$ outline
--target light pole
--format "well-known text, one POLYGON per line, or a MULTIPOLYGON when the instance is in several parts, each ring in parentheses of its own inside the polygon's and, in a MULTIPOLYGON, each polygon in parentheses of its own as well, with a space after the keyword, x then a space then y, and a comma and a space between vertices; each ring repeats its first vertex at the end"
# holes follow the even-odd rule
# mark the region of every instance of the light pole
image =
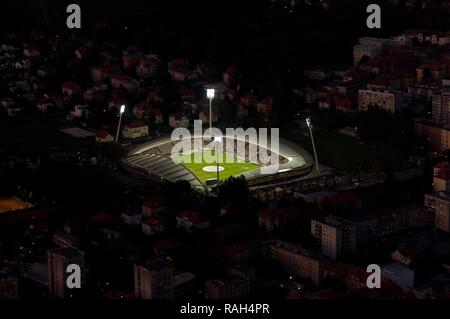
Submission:
POLYGON ((223 139, 219 136, 215 136, 214 139, 215 146, 216 150, 215 149, 216 155, 216 164, 217 180, 216 191, 218 197, 219 191, 219 152, 218 154, 219 145, 221 144, 222 140, 223 139))
POLYGON ((215 89, 211 88, 208 88, 207 91, 207 97, 209 100, 209 124, 210 132, 212 135, 211 131, 212 125, 212 101, 215 95, 215 89))
POLYGON ((312 129, 312 124, 309 117, 307 117, 306 120, 307 126, 308 126, 311 138, 313 149, 314 154, 315 158, 316 166, 318 173, 320 173, 320 169, 318 160, 315 146, 312 129))
POLYGON ((121 105, 120 112, 119 120, 117 129, 115 139, 115 143, 119 142, 118 141, 120 130, 121 123, 123 112, 124 114, 125 109, 125 105, 121 105))

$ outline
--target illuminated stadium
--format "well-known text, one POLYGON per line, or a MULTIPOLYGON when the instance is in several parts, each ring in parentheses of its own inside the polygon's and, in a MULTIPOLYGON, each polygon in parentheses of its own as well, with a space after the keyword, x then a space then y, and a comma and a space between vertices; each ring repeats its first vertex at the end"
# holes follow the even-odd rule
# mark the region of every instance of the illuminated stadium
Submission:
MULTIPOLYGON (((224 180, 232 176, 244 176, 250 186, 273 183, 298 177, 309 173, 313 167, 313 161, 310 155, 301 147, 293 143, 280 139, 278 152, 279 165, 274 174, 265 174, 262 168, 270 166, 261 162, 259 153, 256 161, 252 162, 248 156, 244 158, 238 158, 233 154, 226 153, 225 148, 219 149, 216 155, 214 149, 208 148, 209 141, 204 140, 202 136, 173 140, 169 136, 156 139, 140 145, 132 150, 128 158, 124 160, 124 166, 128 169, 151 178, 174 182, 183 180, 188 182, 194 187, 202 190, 209 189, 211 180, 215 184, 219 174, 219 180, 224 180), (176 158, 172 158, 172 149, 176 144, 180 145, 180 141, 193 150, 188 154, 182 154, 176 158), (208 156, 213 158, 218 155, 227 160, 217 162, 193 161, 194 153, 201 153, 202 158, 208 156)), ((236 145, 238 139, 245 144, 245 154, 249 154, 249 148, 258 146, 258 153, 262 150, 271 155, 272 150, 264 148, 256 143, 252 145, 248 139, 241 139, 235 136, 225 136, 223 138, 223 145, 228 141, 236 145)))

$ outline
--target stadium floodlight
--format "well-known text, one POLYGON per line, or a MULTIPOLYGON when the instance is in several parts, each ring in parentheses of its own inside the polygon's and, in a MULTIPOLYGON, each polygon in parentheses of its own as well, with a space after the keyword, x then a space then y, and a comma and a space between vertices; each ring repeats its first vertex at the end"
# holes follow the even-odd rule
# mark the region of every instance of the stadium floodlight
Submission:
POLYGON ((317 172, 320 173, 320 169, 318 159, 316 150, 313 136, 313 132, 312 131, 313 127, 311 121, 309 117, 307 117, 306 120, 307 126, 308 126, 311 138, 315 160, 316 164, 317 172))
POLYGON ((209 99, 213 99, 215 95, 215 89, 211 88, 207 89, 207 98, 209 99))
POLYGON ((120 130, 122 118, 122 116, 125 111, 125 105, 121 105, 120 110, 119 120, 117 129, 115 139, 115 143, 119 142, 118 141, 120 130))
POLYGON ((207 93, 207 97, 209 100, 209 125, 210 131, 211 133, 212 123, 212 101, 215 95, 215 89, 213 88, 208 88, 206 89, 207 93))
POLYGON ((216 170, 217 176, 216 193, 218 197, 219 191, 219 177, 220 173, 219 166, 219 147, 222 142, 222 137, 220 136, 215 136, 214 138, 216 158, 216 170))
POLYGON ((311 122, 309 117, 307 117, 306 120, 307 125, 310 129, 311 127, 311 122))

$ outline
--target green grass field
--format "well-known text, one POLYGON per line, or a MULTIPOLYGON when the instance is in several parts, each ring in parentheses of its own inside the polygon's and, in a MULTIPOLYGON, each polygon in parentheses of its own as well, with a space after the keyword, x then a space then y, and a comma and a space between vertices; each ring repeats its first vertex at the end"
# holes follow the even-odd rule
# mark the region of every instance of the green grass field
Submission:
MULTIPOLYGON (((360 142, 355 138, 343 135, 335 131, 320 129, 314 130, 314 136, 318 157, 319 163, 349 172, 358 172, 365 168, 377 170, 383 170, 384 163, 388 158, 392 161, 393 165, 400 163, 402 158, 399 150, 387 145, 370 145, 360 142)), ((313 156, 313 151, 310 137, 307 129, 293 131, 284 137, 302 146, 313 156)))
MULTIPOLYGON (((222 162, 219 161, 219 165, 225 169, 221 171, 219 176, 220 180, 224 180, 232 176, 236 176, 248 171, 256 169, 260 167, 259 165, 252 163, 246 162, 224 153, 219 152, 219 158, 223 156, 222 162), (231 161, 233 163, 226 163, 231 161)), ((216 162, 212 163, 207 163, 203 159, 201 163, 195 163, 194 159, 195 157, 195 152, 180 156, 177 158, 184 166, 190 170, 200 179, 202 183, 205 183, 206 179, 215 178, 217 177, 217 172, 207 172, 203 170, 204 167, 209 166, 216 166, 216 162)), ((215 157, 215 151, 211 150, 204 150, 202 153, 202 158, 208 156, 215 157)))

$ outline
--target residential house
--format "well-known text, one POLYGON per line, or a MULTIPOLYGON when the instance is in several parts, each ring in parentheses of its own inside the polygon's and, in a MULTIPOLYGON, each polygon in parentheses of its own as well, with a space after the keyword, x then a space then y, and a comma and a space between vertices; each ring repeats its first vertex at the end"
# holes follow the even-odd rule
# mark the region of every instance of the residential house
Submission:
POLYGON ((83 59, 84 59, 88 56, 90 49, 85 46, 81 46, 77 48, 74 53, 76 58, 80 60, 83 59))
POLYGON ((304 248, 298 245, 294 245, 280 240, 272 240, 263 244, 264 253, 269 257, 281 263, 288 273, 310 280, 313 284, 318 285, 321 283, 324 277, 324 267, 326 264, 326 260, 319 254, 313 251, 304 248))
POLYGON ((123 51, 122 58, 122 64, 124 69, 127 70, 131 69, 136 67, 140 60, 142 56, 142 51, 134 47, 128 47, 127 49, 123 51))
POLYGON ((126 91, 122 88, 118 89, 115 89, 111 91, 109 100, 108 105, 109 109, 114 108, 119 108, 119 106, 126 104, 127 100, 127 96, 126 91))
POLYGON ((233 87, 239 82, 240 78, 240 74, 236 67, 237 66, 232 65, 234 66, 229 66, 223 74, 223 82, 229 87, 233 87))
POLYGON ((297 217, 298 211, 293 208, 264 208, 258 212, 257 217, 258 215, 258 223, 259 227, 269 232, 276 230, 282 230, 293 223, 297 217))
POLYGON ((177 228, 183 228, 189 232, 193 232, 209 228, 210 224, 208 220, 201 216, 199 212, 193 211, 188 211, 190 210, 177 214, 176 218, 177 228))
POLYGON ((205 299, 219 299, 221 300, 226 299, 240 299, 246 297, 250 292, 250 279, 236 276, 230 276, 230 278, 214 279, 206 281, 205 286, 205 299))
POLYGON ((216 74, 216 70, 214 65, 215 64, 206 62, 207 63, 200 63, 195 65, 194 71, 199 74, 199 76, 206 79, 209 78, 214 77, 216 74))
POLYGON ((189 120, 187 116, 186 116, 181 112, 174 112, 176 113, 172 113, 169 117, 169 126, 171 126, 173 128, 183 127, 185 128, 189 127, 189 120))
POLYGON ((154 108, 152 111, 152 115, 154 116, 154 123, 157 124, 162 124, 164 121, 163 113, 158 109, 154 108))
POLYGON ((447 71, 445 63, 442 63, 436 60, 429 60, 427 61, 426 61, 420 66, 416 69, 416 81, 419 82, 430 80, 438 82, 442 80, 442 79, 446 77, 447 71))
POLYGON ((79 118, 83 116, 88 116, 89 112, 89 108, 87 104, 82 105, 78 104, 76 105, 74 105, 74 109, 69 113, 74 117, 79 118))
POLYGON ((197 95, 195 91, 191 88, 187 87, 181 87, 179 91, 180 96, 183 101, 193 102, 193 101, 197 100, 197 95))
POLYGON ((158 218, 154 217, 151 217, 147 219, 142 223, 142 231, 145 235, 152 236, 161 233, 165 231, 165 227, 164 226, 158 218))
POLYGON ((197 80, 198 78, 198 74, 194 71, 179 67, 173 67, 168 69, 168 72, 172 78, 172 80, 179 82, 190 81, 197 80))
POLYGON ((433 191, 436 192, 450 192, 450 163, 447 161, 436 164, 433 168, 433 191))
POLYGON ((414 271, 408 267, 396 262, 392 262, 381 265, 381 274, 383 278, 391 280, 395 284, 399 287, 403 289, 410 288, 414 288, 414 271))
POLYGON ((40 55, 40 49, 38 47, 34 45, 29 45, 31 46, 26 47, 23 52, 23 55, 29 58, 39 57, 40 55))
POLYGON ((90 70, 91 78, 95 83, 99 83, 103 81, 105 79, 105 75, 104 71, 102 67, 92 67, 90 70))
POLYGON ((94 129, 94 132, 96 136, 96 142, 99 143, 110 143, 114 141, 114 136, 106 129, 94 129))
POLYGON ((139 59, 139 62, 136 67, 136 74, 141 77, 147 78, 151 78, 157 76, 160 63, 161 63, 157 55, 151 54, 149 54, 139 59))
POLYGON ((270 97, 266 97, 258 102, 256 106, 257 106, 257 108, 258 112, 262 114, 265 121, 269 121, 268 120, 270 117, 272 111, 273 99, 270 97))
POLYGON ((240 97, 240 105, 246 108, 247 108, 258 105, 257 104, 258 100, 257 96, 252 93, 248 93, 240 97))
POLYGON ((137 121, 124 125, 124 127, 122 130, 122 135, 124 139, 133 139, 140 138, 148 136, 149 132, 148 129, 148 125, 144 123, 139 121, 137 121))
MULTIPOLYGON (((209 114, 209 108, 203 108, 199 113, 198 115, 198 119, 202 121, 202 123, 209 123, 210 119, 209 114)), ((218 112, 215 112, 213 107, 211 118, 212 122, 214 123, 218 121, 218 112)))
POLYGON ((324 278, 331 279, 336 279, 344 283, 345 287, 350 291, 367 287, 367 278, 369 274, 363 269, 354 265, 341 262, 334 262, 327 264, 324 268, 324 278))
POLYGON ((150 103, 143 101, 141 101, 141 102, 135 105, 133 109, 133 113, 135 116, 137 120, 142 120, 148 117, 152 112, 151 106, 150 103))
POLYGON ((53 104, 48 97, 44 96, 42 96, 36 100, 36 105, 37 109, 41 112, 46 112, 51 108, 53 107, 53 104))
POLYGON ((124 222, 129 225, 140 225, 142 222, 142 214, 139 212, 135 210, 131 209, 127 209, 126 211, 121 214, 121 216, 124 222))
POLYGON ((160 213, 164 211, 165 211, 166 207, 164 199, 161 196, 157 196, 147 201, 142 204, 142 212, 143 216, 148 218, 151 217, 155 217, 160 213))
POLYGON ((71 97, 76 94, 81 94, 82 90, 80 86, 76 83, 71 81, 65 81, 62 86, 62 94, 65 94, 71 97))
POLYGON ((149 89, 148 92, 147 96, 147 100, 146 101, 150 103, 156 103, 164 101, 162 97, 157 90, 153 89, 149 89))
POLYGON ((116 73, 111 76, 111 86, 116 89, 123 88, 129 93, 136 94, 139 87, 139 82, 132 77, 130 76, 125 75, 121 73, 116 73))

